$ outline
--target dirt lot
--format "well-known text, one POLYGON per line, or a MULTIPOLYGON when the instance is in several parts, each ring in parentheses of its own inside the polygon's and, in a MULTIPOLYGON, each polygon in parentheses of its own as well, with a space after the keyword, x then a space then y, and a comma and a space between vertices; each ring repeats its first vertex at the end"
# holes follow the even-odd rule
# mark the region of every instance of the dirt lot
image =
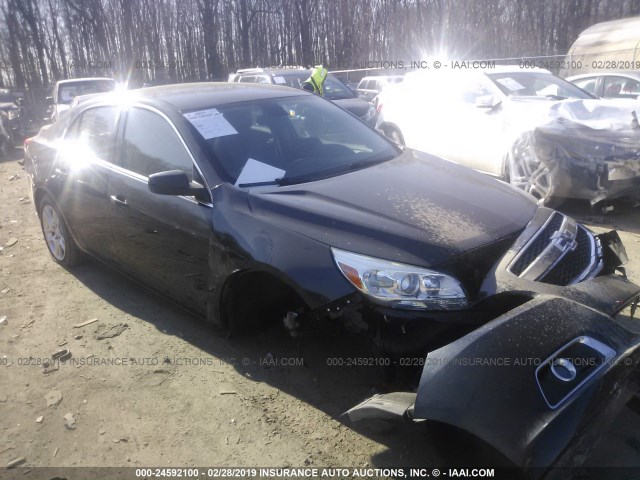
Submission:
MULTIPOLYGON (((18 162, 22 153, 17 149, 13 158, 0 164, 0 245, 6 245, 0 255, 0 317, 6 316, 0 335, 0 466, 24 456, 24 467, 61 466, 289 466, 390 467, 394 466, 455 467, 483 456, 480 451, 467 448, 470 440, 428 423, 419 428, 379 424, 355 427, 340 418, 341 413, 371 394, 381 377, 375 368, 327 367, 328 357, 367 355, 366 347, 356 338, 306 338, 300 342, 289 338, 279 329, 241 340, 226 340, 201 322, 103 266, 90 262, 70 272, 56 265, 48 254, 33 206, 28 199, 27 179, 18 162), (70 349, 74 363, 61 364, 58 370, 44 375, 41 361, 60 349, 70 349), (99 333, 118 333, 118 324, 127 324, 121 334, 98 340, 99 333), (74 429, 66 428, 64 415, 73 415, 68 421, 74 429), (81 328, 74 326, 93 319, 98 320, 81 328), (47 407, 49 395, 59 403, 47 407)), ((593 465, 640 465, 640 416, 627 409, 588 462, 593 465)), ((627 270, 631 278, 640 281, 640 209, 627 209, 621 214, 593 215, 585 205, 573 205, 567 211, 597 230, 618 228, 632 260, 627 270)))

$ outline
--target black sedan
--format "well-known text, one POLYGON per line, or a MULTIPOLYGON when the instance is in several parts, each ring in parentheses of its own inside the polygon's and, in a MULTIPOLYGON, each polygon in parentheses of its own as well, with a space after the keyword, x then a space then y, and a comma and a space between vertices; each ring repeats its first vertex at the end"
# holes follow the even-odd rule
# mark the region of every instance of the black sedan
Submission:
POLYGON ((253 331, 272 319, 281 319, 292 332, 340 322, 371 337, 389 355, 431 351, 442 361, 426 362, 418 394, 409 395, 412 415, 452 423, 490 442, 520 466, 550 465, 590 423, 590 414, 611 405, 610 385, 627 385, 640 354, 638 331, 618 321, 617 313, 638 301, 640 289, 617 270, 625 254, 615 231, 597 236, 565 215, 538 205, 524 192, 462 166, 398 146, 327 100, 302 91, 263 85, 221 84, 186 84, 97 96, 82 103, 26 144, 25 163, 46 242, 55 261, 70 268, 87 253, 124 272, 230 332, 253 331), (536 358, 540 361, 506 368, 469 368, 468 358, 536 358))

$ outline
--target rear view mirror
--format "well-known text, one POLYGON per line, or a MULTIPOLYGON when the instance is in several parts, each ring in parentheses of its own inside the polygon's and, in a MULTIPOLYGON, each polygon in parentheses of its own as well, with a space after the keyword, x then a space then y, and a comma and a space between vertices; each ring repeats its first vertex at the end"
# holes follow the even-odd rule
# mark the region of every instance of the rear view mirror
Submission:
POLYGON ((177 195, 196 196, 202 193, 205 189, 201 187, 192 187, 188 177, 185 172, 178 170, 171 170, 150 175, 148 181, 148 188, 153 193, 164 195, 177 195))

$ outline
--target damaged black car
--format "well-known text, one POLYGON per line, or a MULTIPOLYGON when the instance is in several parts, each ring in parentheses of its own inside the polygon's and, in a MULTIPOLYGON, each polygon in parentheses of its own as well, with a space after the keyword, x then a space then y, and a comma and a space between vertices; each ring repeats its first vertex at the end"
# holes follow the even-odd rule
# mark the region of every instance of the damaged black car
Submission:
MULTIPOLYGON (((293 334, 338 322, 369 337, 387 355, 428 354, 418 392, 401 395, 392 412, 409 419, 426 418, 451 423, 488 441, 520 467, 553 465, 602 409, 614 408, 636 388, 640 330, 636 320, 623 321, 618 313, 637 304, 640 288, 627 279, 621 266, 627 258, 616 232, 596 235, 566 215, 541 206, 523 191, 455 163, 398 146, 329 101, 306 92, 265 85, 199 83, 158 87, 93 97, 25 143, 25 164, 46 243, 55 262, 70 268, 89 255, 121 271, 231 333, 255 331, 271 319, 281 320, 293 334), (463 358, 485 359, 497 357, 540 359, 519 367, 495 369, 482 360, 474 369, 463 358)), ((376 398, 351 412, 354 419, 389 411, 387 398, 376 398)))

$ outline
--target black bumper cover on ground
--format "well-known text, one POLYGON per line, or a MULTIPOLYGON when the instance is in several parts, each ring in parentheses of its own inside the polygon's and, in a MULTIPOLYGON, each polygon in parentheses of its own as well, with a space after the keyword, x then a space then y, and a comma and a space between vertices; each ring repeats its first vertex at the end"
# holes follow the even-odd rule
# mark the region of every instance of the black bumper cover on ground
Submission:
MULTIPOLYGON (((600 297, 605 291, 610 302, 606 313, 584 305, 573 299, 550 295, 542 295, 502 315, 454 342, 427 354, 417 394, 393 394, 371 398, 348 412, 352 420, 374 417, 428 419, 456 426, 487 442, 516 465, 536 476, 543 474, 548 467, 573 466, 581 464, 603 430, 607 428, 622 407, 639 390, 640 372, 640 320, 627 320, 607 314, 620 310, 638 298, 640 288, 620 275, 611 274, 576 286, 585 294, 600 297), (556 366, 570 361, 569 370, 556 366)), ((616 255, 615 248, 619 241, 609 241, 606 236, 600 240, 609 248, 608 255, 616 255)))

